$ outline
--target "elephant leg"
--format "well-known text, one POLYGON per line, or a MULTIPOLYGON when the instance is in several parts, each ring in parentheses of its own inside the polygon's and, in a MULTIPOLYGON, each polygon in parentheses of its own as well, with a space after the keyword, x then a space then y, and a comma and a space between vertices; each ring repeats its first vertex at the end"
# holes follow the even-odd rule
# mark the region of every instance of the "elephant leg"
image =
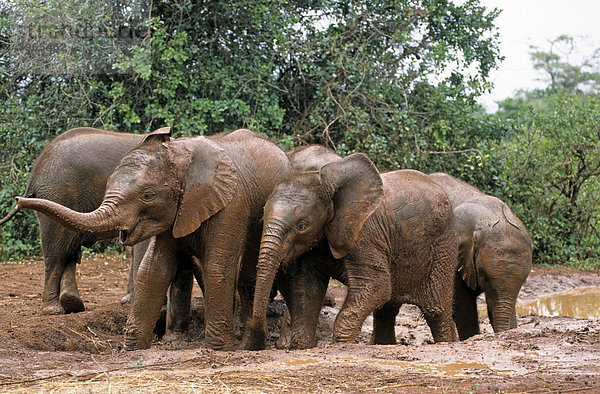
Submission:
POLYGON ((191 267, 187 267, 180 259, 184 257, 179 252, 178 257, 178 269, 170 286, 167 299, 167 322, 166 320, 167 331, 173 333, 181 333, 187 331, 190 322, 191 300, 191 296, 193 288, 194 279, 191 267))
POLYGON ((254 283, 251 281, 240 281, 238 287, 239 301, 239 305, 236 307, 239 308, 239 322, 240 340, 251 316, 252 311, 252 307, 254 292, 254 283))
POLYGON ((136 275, 135 288, 125 330, 126 335, 125 342, 125 348, 129 350, 149 348, 151 344, 153 330, 161 312, 167 291, 174 278, 177 268, 177 256, 171 234, 163 233, 152 238, 136 275))
POLYGON ((289 347, 292 349, 304 349, 313 347, 317 345, 317 341, 316 332, 323 300, 325 296, 329 281, 329 276, 323 273, 313 271, 306 268, 303 272, 295 274, 289 279, 285 280, 285 284, 278 285, 289 310, 291 332, 289 335, 289 347))
POLYGON ((79 294, 76 279, 76 268, 81 258, 81 250, 79 250, 77 254, 69 259, 64 269, 61 281, 61 289, 59 299, 60 304, 65 312, 66 313, 76 313, 84 311, 85 309, 83 302, 79 294))
MULTIPOLYGON (((214 232, 211 236, 220 242, 213 242, 206 247, 206 252, 202 261, 202 277, 204 285, 205 319, 206 324, 205 331, 205 339, 209 347, 216 350, 233 350, 234 338, 234 302, 237 276, 241 262, 241 245, 245 244, 244 239, 240 239, 240 234, 245 233, 230 228, 231 232, 214 232)), ((243 229, 244 223, 240 223, 243 229)))
POLYGON ((356 342, 364 321, 371 312, 380 307, 390 300, 392 294, 389 270, 385 267, 375 264, 369 265, 369 262, 378 262, 387 261, 386 257, 377 251, 369 250, 369 257, 362 256, 353 258, 347 257, 344 263, 348 276, 348 291, 343 305, 334 323, 333 342, 356 342))
POLYGON ((134 290, 134 285, 136 278, 137 272, 150 242, 150 238, 149 240, 145 240, 135 245, 131 249, 131 258, 130 267, 128 275, 127 288, 127 294, 121 299, 121 303, 124 304, 129 302, 133 294, 134 290))
POLYGON ((76 285, 76 265, 77 259, 72 256, 79 256, 81 252, 81 237, 76 233, 56 224, 44 215, 37 214, 40 226, 40 236, 45 268, 43 295, 42 296, 43 305, 42 314, 62 314, 66 312, 60 302, 61 290, 65 295, 68 294, 71 301, 65 304, 70 312, 78 312, 84 309, 83 303, 80 299, 76 285), (70 262, 72 266, 67 271, 67 276, 63 282, 63 275, 66 267, 70 262), (78 302, 74 301, 78 298, 78 302))
POLYGON ((395 323, 396 317, 399 311, 399 306, 384 306, 383 308, 377 309, 373 312, 373 331, 370 343, 376 345, 392 345, 397 343, 395 333, 395 323))
POLYGON ((454 302, 454 319, 460 340, 464 340, 480 333, 480 329, 476 301, 478 294, 467 286, 465 282, 457 274, 456 276, 454 302))

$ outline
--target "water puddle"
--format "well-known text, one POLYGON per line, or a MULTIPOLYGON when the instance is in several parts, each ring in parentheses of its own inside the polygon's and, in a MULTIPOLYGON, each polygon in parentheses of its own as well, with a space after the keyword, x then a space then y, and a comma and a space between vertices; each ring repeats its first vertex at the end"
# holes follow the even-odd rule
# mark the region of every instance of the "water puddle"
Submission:
POLYGON ((600 320, 600 288, 596 287, 586 287, 582 288, 577 288, 564 292, 541 297, 535 300, 516 304, 516 310, 517 314, 526 315, 532 315, 552 317, 561 316, 585 319, 600 320))
MULTIPOLYGON (((516 308, 517 314, 524 315, 530 315, 550 317, 570 317, 574 318, 600 320, 600 287, 582 287, 572 289, 565 292, 556 293, 540 297, 534 300, 517 303, 516 308)), ((480 316, 487 316, 487 308, 485 304, 479 304, 478 311, 480 316)))
POLYGON ((320 360, 312 358, 309 358, 305 359, 299 359, 289 360, 283 361, 283 363, 289 366, 302 366, 312 364, 316 364, 320 363, 320 360))
POLYGON ((354 360, 352 361, 364 364, 378 365, 391 370, 399 368, 404 369, 415 369, 430 372, 438 371, 447 376, 452 376, 468 374, 474 371, 482 372, 483 371, 500 375, 507 375, 513 372, 512 371, 506 370, 495 369, 486 364, 477 362, 461 362, 457 361, 445 364, 431 363, 415 362, 381 359, 364 359, 362 360, 354 360))

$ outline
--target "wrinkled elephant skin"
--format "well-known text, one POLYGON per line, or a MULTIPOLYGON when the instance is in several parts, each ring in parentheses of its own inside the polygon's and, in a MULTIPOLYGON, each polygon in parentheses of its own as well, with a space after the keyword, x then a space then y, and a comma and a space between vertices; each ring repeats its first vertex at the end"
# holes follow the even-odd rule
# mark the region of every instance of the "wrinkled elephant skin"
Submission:
POLYGON ((247 330, 244 345, 248 349, 264 348, 264 329, 269 290, 279 268, 284 279, 277 282, 290 310, 292 329, 292 347, 300 348, 314 346, 316 323, 329 278, 333 277, 348 285, 348 294, 334 324, 334 342, 356 342, 363 320, 374 311, 374 328, 372 343, 379 344, 395 343, 394 322, 399 306, 404 303, 416 304, 421 308, 436 341, 452 341, 454 337, 454 324, 452 320, 453 283, 457 256, 457 239, 451 206, 445 193, 424 174, 410 169, 381 174, 363 154, 353 154, 343 159, 330 161, 315 171, 301 171, 296 166, 294 174, 276 186, 265 206, 264 222, 252 319, 247 330))
POLYGON ((489 319, 495 332, 501 331, 516 327, 516 316, 515 307, 517 296, 531 269, 532 259, 532 240, 524 225, 505 203, 495 197, 487 195, 470 185, 444 173, 436 173, 429 176, 446 191, 453 206, 456 218, 457 232, 459 236, 459 254, 458 273, 456 277, 455 304, 454 317, 461 340, 466 339, 480 332, 476 301, 478 294, 485 293, 489 319))
POLYGON ((261 231, 261 220, 263 206, 274 185, 289 171, 289 162, 284 152, 272 143, 247 130, 240 130, 207 138, 203 136, 170 140, 170 130, 165 128, 146 135, 140 146, 128 153, 108 179, 104 200, 95 211, 88 213, 75 212, 47 201, 18 200, 19 206, 35 209, 78 231, 93 232, 120 230, 120 241, 128 246, 151 238, 150 244, 137 272, 133 297, 126 327, 126 345, 128 349, 146 348, 151 345, 152 329, 160 310, 165 295, 178 270, 177 255, 180 250, 198 258, 203 281, 206 325, 205 338, 210 347, 216 349, 231 349, 233 345, 233 306, 236 283, 242 299, 249 299, 254 278, 261 231))
MULTIPOLYGON (((139 145, 144 136, 134 134, 114 132, 85 127, 68 130, 56 137, 40 154, 30 173, 28 184, 24 197, 50 200, 75 210, 85 212, 91 211, 98 207, 102 201, 108 177, 128 151, 139 145)), ((76 279, 76 265, 81 261, 81 246, 91 246, 94 242, 116 237, 118 232, 112 231, 90 234, 84 234, 65 228, 45 215, 38 214, 42 252, 44 256, 45 272, 42 313, 47 314, 74 313, 84 311, 84 304, 79 294, 76 279)))

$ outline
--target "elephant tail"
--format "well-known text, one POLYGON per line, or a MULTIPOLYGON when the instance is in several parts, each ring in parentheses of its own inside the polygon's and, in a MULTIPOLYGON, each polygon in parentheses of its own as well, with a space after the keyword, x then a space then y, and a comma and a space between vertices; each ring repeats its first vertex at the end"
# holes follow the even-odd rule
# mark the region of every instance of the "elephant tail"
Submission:
POLYGON ((0 226, 4 225, 7 222, 19 212, 19 210, 16 205, 4 218, 0 219, 0 226))

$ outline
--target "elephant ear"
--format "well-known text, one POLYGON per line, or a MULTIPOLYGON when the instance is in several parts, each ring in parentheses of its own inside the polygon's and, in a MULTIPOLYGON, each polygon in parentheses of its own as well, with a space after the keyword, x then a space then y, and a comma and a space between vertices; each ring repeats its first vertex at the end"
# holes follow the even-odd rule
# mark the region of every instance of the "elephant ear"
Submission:
POLYGON ((154 143, 160 143, 164 142, 169 141, 172 135, 172 127, 164 127, 156 130, 148 134, 144 137, 140 143, 140 146, 149 144, 154 143))
POLYGON ((173 236, 177 238, 185 236, 195 231, 204 221, 224 208, 234 197, 237 187, 237 170, 233 161, 220 145, 204 137, 196 137, 183 140, 177 140, 173 142, 184 144, 186 149, 191 152, 189 167, 185 176, 185 186, 180 200, 176 218, 173 229, 173 236))
POLYGON ((469 202, 459 205, 454 211, 456 222, 456 226, 458 234, 458 265, 457 270, 460 276, 468 287, 473 290, 477 290, 478 282, 477 272, 475 260, 475 239, 477 230, 473 228, 472 213, 477 207, 474 207, 469 202))
POLYGON ((383 192, 383 185, 381 177, 372 162, 364 154, 356 153, 350 155, 343 159, 324 165, 320 170, 320 180, 328 189, 332 196, 334 209, 333 219, 326 225, 325 231, 332 254, 336 259, 343 258, 353 247, 365 222, 381 203, 383 192))

